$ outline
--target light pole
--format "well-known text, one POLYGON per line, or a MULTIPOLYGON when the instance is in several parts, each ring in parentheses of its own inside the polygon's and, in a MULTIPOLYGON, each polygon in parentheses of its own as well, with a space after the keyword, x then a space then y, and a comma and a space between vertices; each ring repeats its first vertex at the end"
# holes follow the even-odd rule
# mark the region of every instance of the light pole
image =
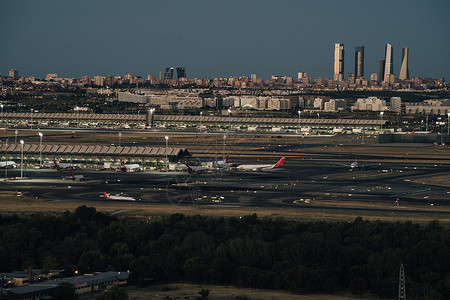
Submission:
POLYGON ((14 144, 16 144, 17 137, 18 133, 18 130, 15 130, 15 137, 14 144))
POLYGON ((223 138, 224 142, 223 143, 223 157, 222 161, 225 162, 225 153, 226 139, 226 135, 224 135, 223 138))
POLYGON ((298 129, 297 133, 299 133, 301 129, 300 126, 301 111, 298 111, 298 118, 299 116, 298 121, 298 129))
POLYGON ((230 130, 230 123, 231 113, 231 109, 228 109, 228 116, 229 116, 228 121, 229 125, 228 123, 228 130, 230 130))
POLYGON ((76 113, 76 127, 78 127, 78 120, 79 114, 78 116, 79 108, 78 106, 75 107, 76 113))
POLYGON ((317 130, 318 134, 320 134, 320 115, 321 114, 317 113, 317 117, 318 121, 317 130))
POLYGON ((40 131, 38 134, 40 138, 40 168, 42 168, 42 141, 43 135, 40 131))
POLYGON ((200 112, 200 126, 199 131, 201 134, 202 126, 202 116, 203 112, 200 112))
POLYGON ((120 131, 118 135, 119 135, 119 148, 121 145, 121 140, 122 134, 120 131))
POLYGON ((450 134, 450 112, 448 113, 447 114, 448 119, 447 134, 450 134))
POLYGON ((33 113, 34 109, 29 110, 31 111, 31 125, 30 123, 31 126, 31 130, 33 127, 33 113))
POLYGON ((428 131, 428 116, 426 116, 426 131, 428 131))
POLYGON ((169 136, 165 136, 166 146, 166 152, 165 150, 166 156, 166 167, 167 171, 169 169, 168 160, 168 144, 169 136))
POLYGON ((3 109, 4 105, 2 104, 0 104, 1 110, 1 116, 2 114, 1 118, 1 122, 3 125, 3 109))
POLYGON ((150 127, 152 129, 153 129, 154 119, 154 114, 155 108, 151 108, 150 110, 151 114, 150 127))
POLYGON ((6 160, 5 175, 5 181, 9 180, 7 178, 8 161, 7 153, 8 145, 8 138, 6 141, 6 149, 5 153, 6 157, 5 161, 6 160))
POLYGON ((23 179, 23 154, 24 144, 24 140, 20 140, 21 148, 21 174, 20 178, 23 179))
POLYGON ((380 131, 382 131, 382 124, 384 112, 382 110, 380 113, 380 122, 381 120, 380 125, 380 131))

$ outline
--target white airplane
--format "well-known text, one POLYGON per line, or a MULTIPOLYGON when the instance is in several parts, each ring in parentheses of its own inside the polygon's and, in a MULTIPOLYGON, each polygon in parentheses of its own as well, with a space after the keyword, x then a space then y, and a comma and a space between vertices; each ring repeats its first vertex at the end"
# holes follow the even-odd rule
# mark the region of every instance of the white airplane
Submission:
POLYGON ((188 172, 193 174, 197 174, 206 173, 206 170, 201 166, 190 166, 188 161, 186 159, 186 164, 188 172))
POLYGON ((55 158, 53 158, 54 165, 57 170, 60 171, 69 170, 73 170, 78 168, 79 167, 71 163, 57 163, 55 158))
POLYGON ((285 158, 286 157, 282 157, 277 163, 273 165, 265 164, 258 164, 250 165, 252 164, 244 165, 239 165, 235 168, 238 170, 243 171, 258 171, 274 169, 279 167, 283 165, 285 158))
POLYGON ((109 194, 105 192, 104 192, 103 196, 105 197, 103 198, 114 200, 123 200, 132 201, 136 201, 136 199, 130 196, 113 195, 109 194))
POLYGON ((0 164, 0 168, 17 168, 17 166, 15 162, 13 161, 1 161, 0 164))
MULTIPOLYGON (((378 165, 367 165, 359 164, 356 159, 355 161, 350 164, 343 164, 343 165, 346 169, 353 170, 360 170, 362 169, 375 167, 378 165)), ((379 163, 378 166, 382 164, 380 163, 379 163)))
POLYGON ((63 177, 63 180, 67 180, 80 181, 88 181, 89 179, 88 177, 84 177, 84 175, 74 175, 72 170, 70 170, 71 172, 71 176, 67 176, 63 177))
POLYGON ((121 170, 124 172, 136 172, 143 171, 143 170, 139 164, 124 164, 121 158, 120 160, 121 166, 121 170))
POLYGON ((212 165, 216 167, 223 167, 228 163, 229 159, 229 153, 225 158, 225 160, 215 161, 211 162, 207 162, 208 165, 212 165))

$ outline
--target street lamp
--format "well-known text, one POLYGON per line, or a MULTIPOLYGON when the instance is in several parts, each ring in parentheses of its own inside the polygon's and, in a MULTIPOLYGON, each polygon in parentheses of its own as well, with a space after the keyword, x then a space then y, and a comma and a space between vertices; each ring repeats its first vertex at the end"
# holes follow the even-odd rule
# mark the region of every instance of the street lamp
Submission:
POLYGON ((9 180, 7 178, 8 161, 7 153, 8 145, 8 138, 6 141, 6 148, 5 153, 6 157, 5 161, 6 160, 5 175, 5 181, 9 180))
POLYGON ((20 141, 21 147, 21 174, 20 178, 23 179, 23 154, 24 144, 24 140, 21 139, 20 141))
POLYGON ((202 116, 203 112, 200 112, 200 127, 199 130, 201 134, 202 126, 202 116))
POLYGON ((223 138, 224 142, 223 143, 223 157, 222 161, 225 162, 225 153, 226 139, 226 135, 224 135, 223 138))
POLYGON ((298 118, 299 116, 298 121, 298 129, 297 133, 301 132, 300 131, 300 125, 301 111, 298 111, 298 118))
POLYGON ((384 112, 382 110, 380 113, 380 122, 381 120, 380 125, 380 131, 382 131, 382 124, 384 112))
POLYGON ((33 126, 33 113, 34 109, 29 110, 31 111, 31 130, 33 126))
POLYGON ((321 114, 317 113, 317 117, 318 121, 317 130, 318 134, 320 134, 320 115, 321 114))
POLYGON ((4 105, 2 104, 0 104, 1 110, 1 116, 2 114, 1 118, 1 122, 3 125, 3 109, 4 105))
POLYGON ((167 170, 169 169, 168 162, 168 144, 169 136, 165 136, 166 144, 166 152, 165 150, 166 156, 166 166, 167 170))
POLYGON ((447 114, 448 119, 447 134, 450 134, 450 112, 448 113, 447 114))
POLYGON ((118 135, 119 135, 119 148, 121 145, 121 140, 122 134, 120 131, 118 135))
POLYGON ((76 113, 76 127, 78 127, 78 123, 79 111, 79 107, 77 106, 75 107, 76 113))
POLYGON ((229 125, 228 123, 228 130, 230 130, 230 121, 231 113, 231 109, 228 109, 228 116, 229 116, 228 121, 229 125))
POLYGON ((428 131, 428 120, 429 116, 426 116, 426 131, 428 131))
POLYGON ((15 137, 14 144, 16 144, 17 137, 18 133, 18 130, 15 130, 15 137))
POLYGON ((153 128, 154 118, 154 114, 155 108, 151 108, 150 110, 151 114, 150 127, 152 130, 153 128))
POLYGON ((42 168, 42 141, 43 135, 40 131, 38 134, 40 138, 40 168, 42 168))

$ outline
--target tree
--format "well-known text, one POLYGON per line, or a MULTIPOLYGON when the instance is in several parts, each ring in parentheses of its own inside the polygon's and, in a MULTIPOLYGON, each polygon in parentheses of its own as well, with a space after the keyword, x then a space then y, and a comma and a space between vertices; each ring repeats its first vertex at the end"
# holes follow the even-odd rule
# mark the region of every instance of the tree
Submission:
POLYGON ((52 294, 55 300, 72 300, 77 299, 77 295, 75 291, 75 287, 72 283, 68 282, 61 282, 55 289, 52 294))
POLYGON ((96 297, 95 300, 129 300, 127 288, 116 285, 109 290, 96 297))

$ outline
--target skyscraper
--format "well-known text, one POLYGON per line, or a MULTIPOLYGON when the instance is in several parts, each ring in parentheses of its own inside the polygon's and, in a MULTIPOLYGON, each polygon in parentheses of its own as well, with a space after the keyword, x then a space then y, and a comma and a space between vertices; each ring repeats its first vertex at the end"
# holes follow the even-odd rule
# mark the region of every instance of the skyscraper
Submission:
POLYGON ((337 81, 343 81, 344 77, 344 45, 339 43, 335 43, 334 60, 334 80, 337 81))
POLYGON ((393 70, 393 46, 388 43, 386 44, 385 53, 385 60, 384 77, 383 77, 385 82, 388 82, 389 80, 389 75, 394 73, 393 70))
POLYGON ((401 68, 399 76, 399 79, 404 80, 409 79, 408 59, 409 49, 408 47, 407 47, 403 47, 402 50, 402 61, 401 68))
POLYGON ((385 60, 380 60, 379 67, 379 74, 378 79, 380 82, 384 80, 385 66, 385 60))
POLYGON ((177 79, 180 80, 180 78, 186 78, 186 71, 184 67, 177 67, 177 79))
POLYGON ((168 79, 172 80, 173 78, 173 74, 174 68, 172 67, 167 67, 165 70, 164 76, 163 79, 168 79))
POLYGON ((361 47, 355 47, 355 74, 356 78, 364 77, 364 46, 359 46, 361 47))

